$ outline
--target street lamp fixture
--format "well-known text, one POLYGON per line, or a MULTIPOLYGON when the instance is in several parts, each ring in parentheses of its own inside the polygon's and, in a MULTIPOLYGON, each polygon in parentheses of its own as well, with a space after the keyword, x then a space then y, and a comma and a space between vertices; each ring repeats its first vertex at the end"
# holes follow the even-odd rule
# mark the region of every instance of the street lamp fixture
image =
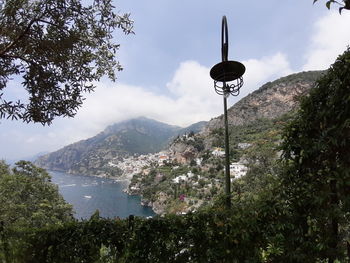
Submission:
POLYGON ((224 110, 225 139, 225 186, 226 204, 227 208, 231 208, 231 191, 230 172, 229 149, 228 125, 227 110, 227 99, 230 95, 235 96, 239 96, 240 89, 243 85, 243 79, 242 77, 245 72, 245 66, 241 63, 236 61, 232 61, 228 60, 228 29, 226 16, 223 16, 222 21, 221 48, 222 60, 223 61, 215 65, 214 65, 210 71, 210 75, 214 82, 214 86, 216 93, 223 96, 224 110))

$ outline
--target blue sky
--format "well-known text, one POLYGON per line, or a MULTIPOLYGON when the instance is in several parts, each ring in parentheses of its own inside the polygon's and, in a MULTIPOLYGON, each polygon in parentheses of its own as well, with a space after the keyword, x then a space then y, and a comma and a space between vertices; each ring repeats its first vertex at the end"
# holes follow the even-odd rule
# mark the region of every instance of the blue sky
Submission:
MULTIPOLYGON (((119 13, 130 12, 135 24, 135 35, 125 36, 119 32, 115 32, 115 39, 121 46, 118 57, 124 68, 119 74, 116 84, 105 78, 97 84, 96 92, 87 95, 85 103, 74 119, 57 118, 51 126, 45 128, 39 124, 26 124, 16 121, 0 120, 0 158, 8 160, 26 158, 41 152, 54 151, 66 145, 95 135, 109 125, 116 122, 139 116, 144 116, 175 125, 186 126, 198 121, 211 119, 222 113, 222 99, 213 91, 213 84, 209 76, 209 69, 221 60, 220 48, 221 20, 223 15, 227 15, 229 31, 229 59, 241 61, 246 66, 245 83, 239 97, 229 99, 229 106, 261 86, 266 82, 288 74, 305 70, 326 69, 346 47, 350 41, 350 12, 344 11, 340 17, 336 9, 328 11, 322 1, 312 4, 313 0, 272 0, 258 1, 218 0, 214 1, 184 0, 147 0, 122 0, 114 2, 119 13)), ((12 82, 5 91, 7 98, 25 97, 25 92, 18 83, 12 82)))

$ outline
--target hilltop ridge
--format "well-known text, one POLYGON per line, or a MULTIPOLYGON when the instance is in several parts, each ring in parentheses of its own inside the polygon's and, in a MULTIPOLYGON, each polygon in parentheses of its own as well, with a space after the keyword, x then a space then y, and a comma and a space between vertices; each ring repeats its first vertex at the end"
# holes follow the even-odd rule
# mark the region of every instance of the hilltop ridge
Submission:
MULTIPOLYGON (((303 96, 307 96, 308 92, 313 86, 315 82, 325 71, 307 71, 305 72, 295 73, 278 79, 274 81, 268 82, 250 94, 243 98, 231 107, 228 110, 228 119, 229 125, 240 125, 247 124, 261 118, 273 119, 278 117, 297 108, 299 104, 299 99, 303 96)), ((208 131, 223 127, 223 114, 210 120, 206 126, 206 130, 208 131)))

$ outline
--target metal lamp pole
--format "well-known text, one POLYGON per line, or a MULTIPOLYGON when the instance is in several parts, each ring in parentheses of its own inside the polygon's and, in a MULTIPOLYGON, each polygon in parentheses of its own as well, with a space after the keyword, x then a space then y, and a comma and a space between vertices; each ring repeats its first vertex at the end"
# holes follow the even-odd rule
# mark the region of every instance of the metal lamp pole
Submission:
POLYGON ((225 188, 226 200, 226 204, 227 208, 230 208, 231 206, 231 190, 230 171, 229 151, 229 143, 228 126, 227 107, 227 100, 226 96, 223 96, 224 110, 224 116, 225 136, 225 188))
POLYGON ((223 96, 224 112, 225 143, 225 183, 226 207, 229 209, 231 206, 231 191, 230 170, 229 147, 228 125, 227 108, 227 99, 230 95, 234 96, 238 96, 240 89, 243 85, 243 79, 242 77, 245 71, 245 67, 242 63, 235 61, 228 61, 228 29, 226 16, 223 16, 222 21, 221 44, 221 48, 222 62, 214 65, 210 71, 210 75, 214 82, 214 86, 216 93, 223 96))

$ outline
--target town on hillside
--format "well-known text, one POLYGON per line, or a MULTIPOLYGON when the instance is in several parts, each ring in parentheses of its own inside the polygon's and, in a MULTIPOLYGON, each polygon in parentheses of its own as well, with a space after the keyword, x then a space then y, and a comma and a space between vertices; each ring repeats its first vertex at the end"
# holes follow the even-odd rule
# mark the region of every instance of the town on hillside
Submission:
MULTIPOLYGON (((124 191, 131 195, 141 195, 143 205, 151 206, 157 214, 171 213, 182 214, 197 210, 201 206, 207 204, 213 200, 214 196, 218 194, 223 187, 223 162, 225 155, 224 149, 220 147, 214 147, 203 156, 190 147, 188 147, 189 143, 195 140, 194 134, 184 134, 175 140, 176 143, 186 143, 187 147, 178 151, 173 147, 157 153, 149 154, 134 155, 121 159, 114 158, 107 164, 112 168, 117 168, 124 172, 120 178, 126 179, 130 181, 129 187, 124 191)), ((246 160, 242 157, 239 161, 230 163, 230 168, 231 182, 246 175, 248 169, 246 160)), ((252 145, 248 143, 239 143, 238 147, 243 150, 248 148, 252 145)))

